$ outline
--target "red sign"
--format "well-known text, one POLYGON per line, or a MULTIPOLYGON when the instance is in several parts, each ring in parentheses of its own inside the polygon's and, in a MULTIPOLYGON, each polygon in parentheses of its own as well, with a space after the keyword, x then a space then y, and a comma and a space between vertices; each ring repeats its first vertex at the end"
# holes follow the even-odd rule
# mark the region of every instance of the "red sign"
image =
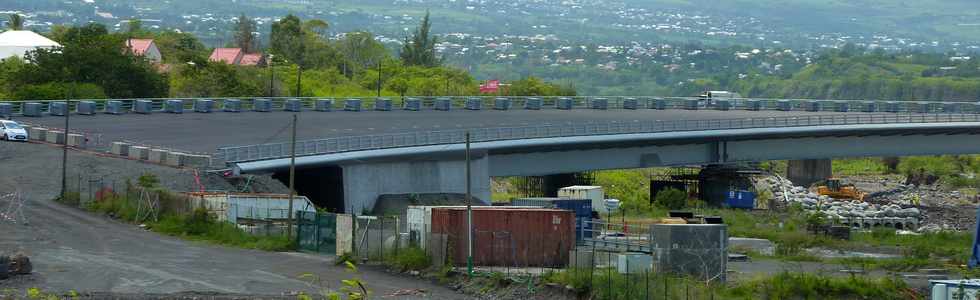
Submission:
POLYGON ((483 93, 497 93, 499 89, 500 80, 488 80, 485 84, 481 84, 480 87, 480 92, 483 93))

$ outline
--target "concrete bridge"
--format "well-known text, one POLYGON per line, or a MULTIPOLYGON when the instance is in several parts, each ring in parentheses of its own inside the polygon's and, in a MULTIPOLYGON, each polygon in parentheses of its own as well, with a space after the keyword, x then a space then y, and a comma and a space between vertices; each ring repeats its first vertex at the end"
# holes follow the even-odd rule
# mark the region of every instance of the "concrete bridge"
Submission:
MULTIPOLYGON (((272 111, 301 111, 297 148, 301 187, 330 197, 333 208, 355 213, 371 208, 379 195, 444 192, 461 193, 464 187, 463 136, 469 131, 473 141, 472 187, 478 199, 490 199, 490 177, 544 175, 608 169, 705 164, 722 164, 748 161, 821 159, 838 157, 889 156, 980 153, 980 145, 974 135, 980 132, 980 107, 970 103, 939 103, 852 101, 800 101, 753 99, 728 99, 710 102, 695 98, 623 97, 617 98, 469 98, 377 100, 274 99, 267 104, 261 99, 238 99, 238 112, 223 111, 229 100, 212 105, 213 110, 197 112, 200 99, 131 100, 129 110, 117 115, 104 113, 110 104, 96 102, 96 113, 73 118, 73 128, 99 133, 107 140, 124 139, 213 154, 215 168, 229 168, 238 173, 278 173, 288 168, 290 114, 272 111), (193 108, 178 113, 174 106, 193 108), (352 102, 360 104, 360 109, 351 109, 352 102), (144 111, 131 113, 141 104, 144 111)), ((63 121, 44 112, 28 121, 54 127, 63 121)), ((801 173, 819 173, 829 162, 801 165, 801 173)), ((79 103, 71 103, 66 109, 77 112, 79 103)))

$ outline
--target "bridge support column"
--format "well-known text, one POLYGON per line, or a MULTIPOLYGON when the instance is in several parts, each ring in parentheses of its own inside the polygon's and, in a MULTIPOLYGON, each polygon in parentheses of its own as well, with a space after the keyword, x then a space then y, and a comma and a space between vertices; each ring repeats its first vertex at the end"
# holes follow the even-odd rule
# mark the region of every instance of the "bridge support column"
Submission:
POLYGON ((792 160, 788 161, 787 172, 787 178, 796 185, 804 186, 807 187, 814 183, 827 178, 832 177, 832 159, 808 159, 806 160, 792 160))
MULTIPOLYGON (((443 160, 441 161, 416 161, 367 163, 346 165, 342 166, 345 204, 349 213, 360 214, 373 209, 379 196, 389 194, 413 194, 444 193, 465 194, 465 160, 443 160)), ((474 205, 488 205, 491 198, 488 158, 484 156, 472 160, 471 180, 474 205)))

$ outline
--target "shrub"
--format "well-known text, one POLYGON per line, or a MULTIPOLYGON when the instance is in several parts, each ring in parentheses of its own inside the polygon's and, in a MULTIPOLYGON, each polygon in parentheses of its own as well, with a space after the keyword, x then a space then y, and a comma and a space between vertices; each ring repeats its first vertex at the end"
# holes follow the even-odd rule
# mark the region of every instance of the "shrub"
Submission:
POLYGON ((668 188, 668 189, 658 192, 655 201, 656 204, 665 208, 674 210, 678 209, 682 209, 686 206, 687 196, 685 192, 672 188, 668 188))
POLYGON ((419 271, 428 268, 431 264, 431 259, 424 250, 416 247, 410 247, 408 248, 400 249, 396 254, 389 257, 387 264, 402 271, 419 271))

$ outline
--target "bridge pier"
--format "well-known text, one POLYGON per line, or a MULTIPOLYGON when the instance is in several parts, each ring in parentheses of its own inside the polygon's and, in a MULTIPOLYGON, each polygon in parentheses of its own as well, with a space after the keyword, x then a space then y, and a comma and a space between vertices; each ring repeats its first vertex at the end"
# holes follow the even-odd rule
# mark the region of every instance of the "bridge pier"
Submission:
POLYGON ((807 187, 814 183, 828 178, 833 176, 831 159, 807 159, 805 160, 792 160, 788 161, 787 172, 787 178, 796 185, 807 187))
MULTIPOLYGON (((406 161, 362 163, 343 165, 343 184, 346 209, 348 213, 360 214, 373 209, 378 196, 388 194, 460 193, 465 193, 465 160, 425 160, 423 161, 406 161)), ((488 205, 491 198, 490 179, 487 156, 472 159, 471 182, 474 205, 488 205)))

